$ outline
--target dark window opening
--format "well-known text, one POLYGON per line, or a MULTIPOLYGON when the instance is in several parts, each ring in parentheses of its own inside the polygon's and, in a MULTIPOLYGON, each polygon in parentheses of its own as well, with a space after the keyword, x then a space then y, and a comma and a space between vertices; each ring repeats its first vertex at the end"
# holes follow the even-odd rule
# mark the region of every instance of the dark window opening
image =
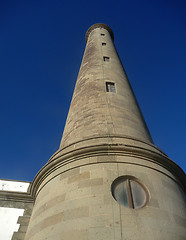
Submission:
POLYGON ((106 91, 109 92, 116 92, 115 89, 115 83, 111 82, 106 82, 106 91))
POLYGON ((102 46, 106 46, 106 43, 104 42, 102 42, 102 46))
POLYGON ((104 55, 103 59, 105 62, 109 62, 110 60, 110 58, 105 56, 104 55))
POLYGON ((138 180, 131 176, 125 176, 117 178, 111 185, 112 194, 115 200, 120 204, 126 207, 134 209, 140 208, 144 206, 147 202, 149 198, 148 196, 148 192, 142 184, 140 184, 138 180))
POLYGON ((101 36, 105 36, 105 34, 101 33, 101 36))

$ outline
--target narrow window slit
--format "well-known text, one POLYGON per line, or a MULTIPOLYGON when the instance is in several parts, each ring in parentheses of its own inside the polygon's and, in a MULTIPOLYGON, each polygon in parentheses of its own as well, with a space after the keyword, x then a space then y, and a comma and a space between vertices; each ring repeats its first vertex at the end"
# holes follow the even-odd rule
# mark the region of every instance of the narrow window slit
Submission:
POLYGON ((104 42, 102 42, 102 46, 106 46, 106 43, 104 42))
POLYGON ((110 58, 105 56, 103 56, 103 60, 106 62, 109 62, 110 60, 110 58))
POLYGON ((116 92, 115 89, 115 83, 111 82, 106 82, 106 91, 109 92, 114 92, 112 93, 116 92))

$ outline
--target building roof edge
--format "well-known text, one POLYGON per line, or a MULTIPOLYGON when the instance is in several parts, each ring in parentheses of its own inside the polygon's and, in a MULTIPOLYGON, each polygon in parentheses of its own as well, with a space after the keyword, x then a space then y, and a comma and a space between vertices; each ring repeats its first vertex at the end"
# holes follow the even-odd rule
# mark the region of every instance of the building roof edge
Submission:
POLYGON ((112 39, 114 42, 114 35, 112 29, 107 25, 103 23, 97 23, 93 25, 87 30, 85 37, 86 42, 87 42, 89 35, 91 32, 93 30, 97 28, 103 28, 107 30, 109 32, 112 39))

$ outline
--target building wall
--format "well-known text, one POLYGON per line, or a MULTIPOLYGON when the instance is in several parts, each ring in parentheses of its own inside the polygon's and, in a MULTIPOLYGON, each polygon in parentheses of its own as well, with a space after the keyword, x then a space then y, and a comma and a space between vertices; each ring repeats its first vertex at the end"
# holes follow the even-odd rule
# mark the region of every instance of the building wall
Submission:
POLYGON ((30 194, 30 187, 31 183, 29 182, 25 182, 6 180, 0 180, 0 224, 1 228, 0 233, 0 239, 5 240, 23 240, 26 232, 31 213, 33 205, 33 199, 30 194))

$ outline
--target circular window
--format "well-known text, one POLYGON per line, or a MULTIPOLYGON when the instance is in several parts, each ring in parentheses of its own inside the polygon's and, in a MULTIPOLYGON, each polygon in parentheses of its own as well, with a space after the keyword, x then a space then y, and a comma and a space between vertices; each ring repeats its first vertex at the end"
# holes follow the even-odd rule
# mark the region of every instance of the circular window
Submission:
POLYGON ((131 176, 122 176, 116 179, 115 179, 111 186, 111 188, 112 194, 114 198, 118 203, 123 205, 129 208, 131 208, 135 209, 143 207, 147 202, 148 200, 148 192, 144 186, 139 182, 139 180, 131 176))

